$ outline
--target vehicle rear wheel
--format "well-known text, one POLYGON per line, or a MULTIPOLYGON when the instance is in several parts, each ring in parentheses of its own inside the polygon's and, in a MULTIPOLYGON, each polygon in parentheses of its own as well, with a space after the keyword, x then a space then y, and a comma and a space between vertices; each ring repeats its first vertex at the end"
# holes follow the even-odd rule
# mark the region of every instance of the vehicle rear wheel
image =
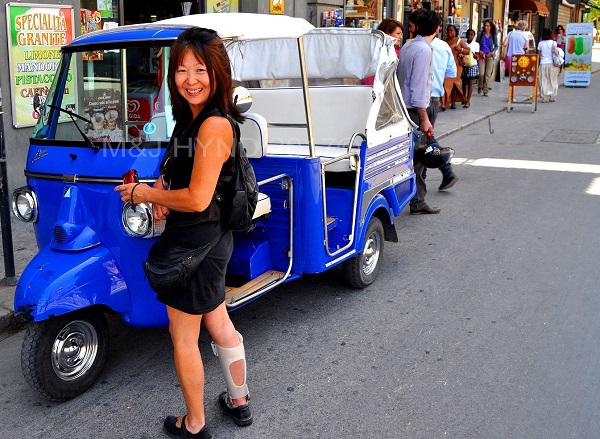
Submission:
POLYGON ((370 285, 376 279, 379 269, 379 262, 384 246, 384 230, 381 221, 376 217, 372 217, 369 223, 365 236, 364 244, 362 252, 342 264, 344 279, 350 286, 361 289, 370 285))
POLYGON ((23 341, 21 353, 21 365, 26 381, 46 398, 55 401, 65 401, 79 395, 92 385, 98 376, 106 360, 108 348, 108 327, 104 315, 100 313, 84 312, 71 314, 29 324, 23 341))

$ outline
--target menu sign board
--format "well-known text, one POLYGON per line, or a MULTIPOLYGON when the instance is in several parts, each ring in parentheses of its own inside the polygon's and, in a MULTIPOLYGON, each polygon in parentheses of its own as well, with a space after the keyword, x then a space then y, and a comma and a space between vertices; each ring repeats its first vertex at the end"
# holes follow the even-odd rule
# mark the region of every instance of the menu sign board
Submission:
POLYGON ((534 54, 512 55, 511 59, 510 74, 510 86, 534 86, 537 84, 538 66, 538 55, 534 54))
POLYGON ((71 42, 74 36, 73 6, 28 4, 22 3, 7 3, 6 10, 8 39, 10 79, 11 83, 13 124, 16 127, 32 126, 36 123, 54 77, 61 56, 60 51, 61 47, 71 42))

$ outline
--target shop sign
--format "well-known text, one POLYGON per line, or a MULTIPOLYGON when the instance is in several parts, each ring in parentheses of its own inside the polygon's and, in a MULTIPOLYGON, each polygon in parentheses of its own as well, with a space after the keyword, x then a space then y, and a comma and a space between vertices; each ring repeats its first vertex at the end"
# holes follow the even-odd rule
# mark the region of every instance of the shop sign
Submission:
MULTIPOLYGON (((12 103, 13 126, 17 128, 35 125, 40 115, 39 111, 44 103, 60 60, 60 48, 74 39, 74 18, 72 6, 13 3, 7 3, 6 8, 10 78, 12 103)), ((74 104, 74 88, 64 90, 66 95, 71 94, 70 98, 65 100, 74 104)))
POLYGON ((207 0, 207 12, 212 13, 222 13, 235 12, 239 12, 238 0, 207 0))
POLYGON ((565 59, 564 82, 565 86, 576 87, 589 87, 591 82, 592 58, 593 36, 593 23, 568 23, 566 27, 566 38, 565 59))
POLYGON ((113 9, 112 0, 97 0, 97 8, 100 12, 102 18, 113 18, 113 9))
POLYGON ((270 0, 269 5, 270 3, 270 13, 273 14, 284 14, 284 0, 270 0))

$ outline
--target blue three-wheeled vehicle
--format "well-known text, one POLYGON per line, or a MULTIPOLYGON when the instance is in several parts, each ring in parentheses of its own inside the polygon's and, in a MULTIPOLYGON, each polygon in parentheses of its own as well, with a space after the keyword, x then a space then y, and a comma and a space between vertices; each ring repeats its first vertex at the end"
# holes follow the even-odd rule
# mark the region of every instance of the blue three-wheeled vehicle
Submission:
POLYGON ((123 204, 114 189, 128 170, 136 169, 141 182, 153 183, 160 173, 158 168, 174 125, 165 75, 171 46, 180 32, 192 25, 215 29, 226 43, 240 105, 247 119, 241 126, 241 139, 259 180, 261 193, 252 233, 235 233, 234 251, 228 268, 226 302, 231 311, 306 273, 321 273, 341 263, 345 281, 352 287, 365 288, 377 277, 385 241, 398 242, 393 220, 414 194, 412 123, 408 118, 395 74, 397 63, 393 39, 376 30, 336 28, 316 29, 303 19, 255 14, 210 14, 182 17, 149 24, 128 26, 83 35, 62 49, 62 58, 30 142, 25 173, 28 185, 13 192, 13 207, 18 218, 33 223, 39 251, 20 277, 15 296, 15 313, 30 320, 22 348, 22 368, 27 381, 48 399, 65 400, 80 394, 95 381, 107 357, 109 339, 105 313, 118 314, 126 324, 144 328, 167 325, 165 306, 158 302, 144 277, 142 262, 163 225, 152 218, 152 206, 123 204), (374 75, 374 85, 361 85, 363 79, 374 75))

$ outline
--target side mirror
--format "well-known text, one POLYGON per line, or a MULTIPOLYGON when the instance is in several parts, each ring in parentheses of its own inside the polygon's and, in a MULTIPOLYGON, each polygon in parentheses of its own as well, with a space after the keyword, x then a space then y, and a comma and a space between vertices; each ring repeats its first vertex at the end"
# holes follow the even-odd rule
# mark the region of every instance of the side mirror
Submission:
POLYGON ((245 87, 240 86, 233 88, 233 102, 238 108, 240 112, 244 113, 248 111, 252 105, 252 97, 250 92, 245 87))

